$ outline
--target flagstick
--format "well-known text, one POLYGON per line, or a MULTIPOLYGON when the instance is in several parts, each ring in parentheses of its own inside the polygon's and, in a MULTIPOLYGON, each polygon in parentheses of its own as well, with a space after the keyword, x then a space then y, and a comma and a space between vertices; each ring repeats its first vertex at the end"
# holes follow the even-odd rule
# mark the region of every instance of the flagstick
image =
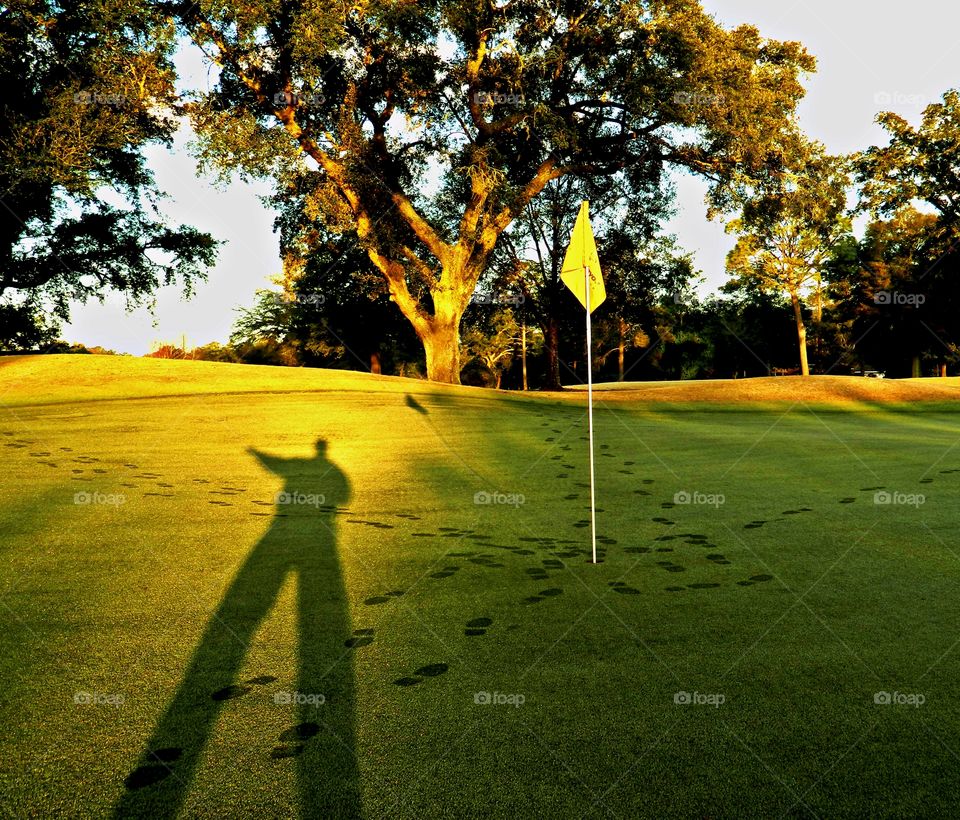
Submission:
POLYGON ((592 549, 593 563, 597 564, 596 535, 595 486, 593 412, 592 377, 592 334, 590 292, 590 274, 589 267, 585 265, 586 317, 586 326, 587 348, 586 354, 588 375, 588 413, 590 464, 591 523, 592 549))

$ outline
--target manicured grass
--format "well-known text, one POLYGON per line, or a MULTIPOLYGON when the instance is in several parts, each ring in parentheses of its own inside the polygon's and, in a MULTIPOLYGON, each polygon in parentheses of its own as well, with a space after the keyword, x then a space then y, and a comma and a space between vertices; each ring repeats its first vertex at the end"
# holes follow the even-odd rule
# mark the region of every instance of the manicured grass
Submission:
POLYGON ((960 791, 960 545, 957 534, 960 474, 960 417, 950 404, 827 403, 828 394, 800 393, 771 404, 646 402, 630 391, 599 394, 596 417, 602 564, 588 564, 586 414, 581 395, 526 397, 352 374, 84 357, 7 360, 0 369, 0 550, 0 673, 5 683, 0 705, 0 805, 12 816, 329 816, 683 817, 954 815, 960 791), (878 691, 923 696, 923 705, 874 703, 878 691), (900 493, 899 504, 875 504, 876 492, 900 493), (675 504, 679 492, 713 504, 675 504))

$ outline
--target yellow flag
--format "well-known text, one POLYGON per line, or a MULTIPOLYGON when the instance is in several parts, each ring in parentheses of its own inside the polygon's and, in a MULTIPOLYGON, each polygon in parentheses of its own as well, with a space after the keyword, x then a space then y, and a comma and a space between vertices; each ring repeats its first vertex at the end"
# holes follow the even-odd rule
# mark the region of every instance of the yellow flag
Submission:
POLYGON ((607 298, 595 241, 589 220, 588 201, 583 201, 574 227, 561 272, 561 279, 583 305, 587 307, 587 288, 585 271, 589 272, 590 289, 589 294, 589 308, 591 313, 607 298))

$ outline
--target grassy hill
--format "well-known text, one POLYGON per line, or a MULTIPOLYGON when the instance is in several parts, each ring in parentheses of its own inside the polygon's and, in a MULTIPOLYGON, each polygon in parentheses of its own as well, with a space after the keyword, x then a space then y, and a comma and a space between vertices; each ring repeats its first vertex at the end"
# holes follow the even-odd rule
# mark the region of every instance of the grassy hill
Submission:
MULTIPOLYGON (((477 395, 477 388, 445 386, 411 379, 334 370, 227 364, 211 362, 104 356, 56 355, 0 357, 0 398, 8 405, 120 398, 263 392, 359 391, 369 393, 408 391, 428 395, 477 395)), ((855 402, 905 404, 920 402, 952 402, 960 399, 960 378, 887 380, 837 376, 817 376, 722 380, 608 383, 595 385, 600 400, 693 403, 763 403, 802 402, 825 405, 855 402)), ((567 392, 548 395, 554 400, 577 401, 585 387, 573 385, 567 392)), ((544 395, 533 393, 522 397, 533 400, 544 395)), ((499 393, 502 398, 517 398, 517 394, 499 393)))
POLYGON ((12 816, 446 816, 834 816, 947 814, 960 784, 952 738, 960 732, 956 606, 960 585, 956 501, 960 480, 956 379, 918 382, 829 379, 609 386, 599 390, 597 414, 598 517, 603 563, 589 564, 585 398, 576 392, 525 396, 351 373, 105 357, 60 356, 0 358, 0 555, 0 672, 3 678, 0 795, 12 816))

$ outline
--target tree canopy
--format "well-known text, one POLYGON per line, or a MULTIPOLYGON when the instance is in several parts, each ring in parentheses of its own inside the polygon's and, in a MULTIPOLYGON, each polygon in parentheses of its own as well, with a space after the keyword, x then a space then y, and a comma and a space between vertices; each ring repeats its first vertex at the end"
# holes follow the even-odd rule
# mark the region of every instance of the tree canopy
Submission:
POLYGON ((87 0, 66 4, 37 0, 24 0, 0 6, 0 83, 5 90, 0 119, 0 205, 0 344, 38 344, 49 338, 57 320, 69 318, 70 304, 114 290, 124 293, 132 305, 147 300, 160 285, 179 282, 187 289, 213 260, 216 244, 211 237, 187 226, 169 227, 156 215, 156 190, 141 149, 149 143, 169 143, 175 128, 174 74, 170 58, 175 32, 172 23, 150 4, 139 0, 87 0))
POLYGON ((387 284, 391 298, 422 340, 430 378, 455 382, 459 377, 458 324, 501 235, 550 182, 568 175, 624 175, 642 185, 658 179, 668 165, 683 166, 712 180, 715 206, 725 205, 725 183, 742 171, 757 173, 780 166, 792 138, 791 117, 803 91, 801 76, 815 65, 800 44, 766 40, 749 25, 725 31, 693 0, 601 0, 586 5, 558 0, 429 0, 423 3, 385 0, 342 6, 302 2, 249 2, 242 6, 208 1, 163 4, 220 69, 215 88, 198 94, 191 108, 205 160, 221 168, 284 179, 290 174, 310 174, 312 215, 330 229, 353 232, 387 284))

